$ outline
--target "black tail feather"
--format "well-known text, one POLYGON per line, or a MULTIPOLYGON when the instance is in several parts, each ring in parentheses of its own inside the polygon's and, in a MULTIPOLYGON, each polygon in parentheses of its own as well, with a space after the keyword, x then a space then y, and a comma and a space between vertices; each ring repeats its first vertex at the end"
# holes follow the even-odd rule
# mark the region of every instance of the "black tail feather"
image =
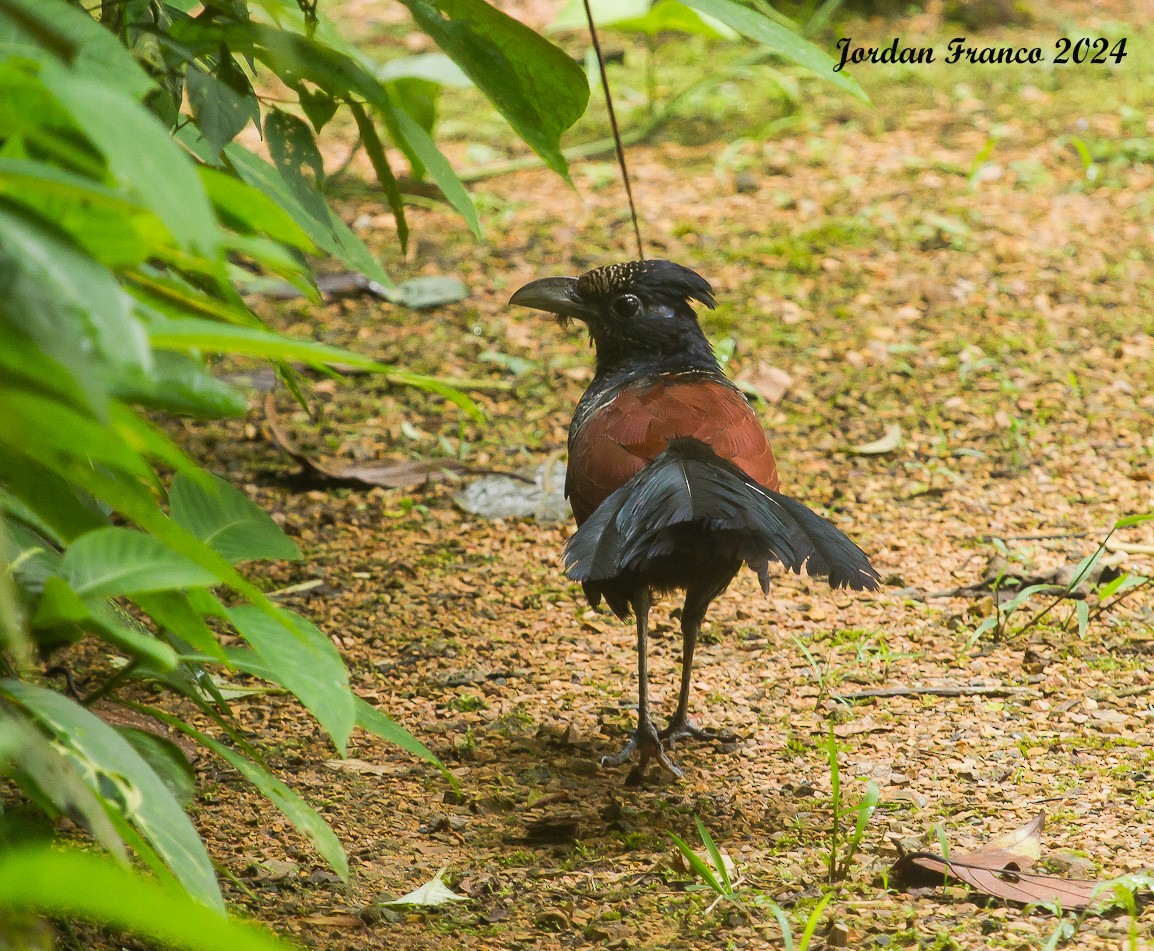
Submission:
POLYGON ((716 455, 706 444, 694 439, 673 440, 665 451, 625 485, 608 497, 567 543, 564 556, 569 577, 597 593, 602 584, 627 576, 655 577, 657 582, 682 587, 692 582, 699 567, 721 559, 744 561, 756 571, 764 589, 769 590, 768 561, 778 561, 791 571, 827 577, 832 587, 874 591, 879 585, 879 577, 862 550, 830 522, 797 501, 754 483, 739 467, 716 455))

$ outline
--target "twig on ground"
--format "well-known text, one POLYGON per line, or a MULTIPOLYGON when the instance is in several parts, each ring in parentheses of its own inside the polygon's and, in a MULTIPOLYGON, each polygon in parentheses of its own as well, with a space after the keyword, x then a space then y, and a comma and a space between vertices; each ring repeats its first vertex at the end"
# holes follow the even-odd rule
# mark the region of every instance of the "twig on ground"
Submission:
POLYGON ((1031 688, 1002 685, 972 685, 940 686, 927 685, 904 687, 881 688, 836 695, 832 699, 844 701, 874 698, 923 696, 923 695, 948 697, 979 696, 1005 697, 1012 696, 1040 696, 1039 692, 1031 688))
POLYGON ((1154 683, 1139 685, 1117 689, 1117 690, 1102 689, 1091 692, 1089 696, 1096 701, 1133 697, 1143 695, 1154 691, 1154 683))

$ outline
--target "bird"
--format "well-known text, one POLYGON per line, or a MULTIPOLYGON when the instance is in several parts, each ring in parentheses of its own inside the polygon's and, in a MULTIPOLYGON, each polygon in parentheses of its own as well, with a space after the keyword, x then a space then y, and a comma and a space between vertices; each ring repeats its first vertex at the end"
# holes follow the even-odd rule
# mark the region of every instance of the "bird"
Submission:
POLYGON ((580 583, 593 609, 604 600, 620 620, 636 617, 638 692, 637 725, 621 752, 602 758, 602 766, 618 766, 639 755, 627 783, 641 783, 653 761, 679 779, 683 774, 668 755, 680 740, 716 738, 689 717, 693 659, 700 628, 710 606, 746 563, 756 574, 766 595, 770 586, 769 562, 778 562, 791 571, 826 577, 834 589, 876 590, 881 580, 864 552, 828 520, 781 492, 776 461, 768 438, 748 400, 724 372, 698 320, 693 303, 715 308, 714 288, 694 270, 667 260, 647 259, 601 266, 576 277, 547 277, 530 282, 513 293, 509 303, 551 313, 563 323, 583 322, 595 351, 595 375, 576 406, 569 432, 565 490, 577 527, 564 548, 567 577, 580 583), (682 664, 678 703, 667 727, 658 731, 650 711, 647 655, 648 617, 653 595, 675 590, 686 592, 681 614, 682 664))

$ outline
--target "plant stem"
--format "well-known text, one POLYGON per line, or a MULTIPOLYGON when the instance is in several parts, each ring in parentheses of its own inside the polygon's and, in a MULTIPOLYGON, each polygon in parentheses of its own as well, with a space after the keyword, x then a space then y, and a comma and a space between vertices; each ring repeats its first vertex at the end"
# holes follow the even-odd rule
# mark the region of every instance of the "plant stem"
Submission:
POLYGON ((1087 561, 1085 567, 1066 585, 1064 590, 1047 605, 1026 622, 1027 623, 1017 630, 1018 635, 1026 632, 1048 614, 1057 604, 1066 599, 1081 582, 1091 569, 1100 555, 1104 550, 1115 530, 1113 526, 1100 543, 1093 557, 1087 561))

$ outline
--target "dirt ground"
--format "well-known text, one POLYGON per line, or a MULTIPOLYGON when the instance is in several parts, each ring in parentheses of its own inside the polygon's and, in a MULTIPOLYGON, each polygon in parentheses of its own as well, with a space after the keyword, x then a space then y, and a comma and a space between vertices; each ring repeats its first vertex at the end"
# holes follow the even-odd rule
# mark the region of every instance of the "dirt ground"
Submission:
MULTIPOLYGON (((559 564, 568 524, 480 521, 453 504, 457 483, 405 490, 300 489, 283 480, 294 468, 265 437, 258 408, 245 424, 187 427, 193 449, 272 508, 307 554, 303 563, 268 569, 269 587, 322 582, 286 600, 333 634, 358 690, 429 744, 461 782, 460 798, 431 767, 358 733, 343 764, 295 705, 265 696, 236 702, 244 723, 270 746, 270 763, 329 818, 349 852, 352 880, 340 884, 291 827, 231 773, 210 763, 196 815, 236 906, 311 948, 783 947, 778 923, 758 895, 778 902, 798 935, 827 886, 832 824, 828 731, 834 729, 845 804, 857 803, 872 779, 881 801, 817 928, 816 943, 863 948, 1042 948, 1060 923, 1050 912, 987 903, 961 886, 896 891, 887 874, 900 849, 976 846, 1045 812, 1044 857, 1055 874, 1101 878, 1154 867, 1154 600, 1144 588, 1079 631, 1071 600, 1018 634, 1045 597, 974 638, 995 605, 988 592, 933 596, 982 581, 997 556, 1020 575, 1043 575, 1089 555, 1117 518, 1154 510, 1153 133, 1150 4, 1072 3, 1036 7, 1031 25, 970 39, 1051 49, 1058 36, 1129 37, 1128 56, 1115 67, 859 66, 853 74, 875 101, 872 110, 799 73, 764 71, 690 95, 680 117, 629 155, 649 253, 693 266, 714 284, 722 306, 700 317, 736 377, 767 394, 756 406, 773 439, 786 491, 824 511, 870 553, 887 584, 878 594, 835 593, 810 580, 781 574, 767 599, 747 572, 714 604, 696 666, 694 708, 703 723, 737 732, 740 740, 677 750, 686 778, 626 789, 624 769, 600 769, 598 758, 622 745, 636 709, 633 629, 588 607, 559 564), (670 832, 696 843, 696 816, 736 865, 747 910, 713 902, 675 862, 670 832), (439 871, 465 901, 433 909, 372 908, 429 880, 439 871), (901 445, 877 455, 849 453, 900 425, 901 445), (912 695, 839 701, 844 693, 906 687, 912 695), (988 690, 953 698, 915 692, 944 685, 988 690)), ((436 399, 361 376, 315 382, 316 423, 280 396, 285 424, 309 451, 348 461, 454 455, 473 467, 513 470, 563 456, 569 415, 591 373, 591 353, 581 335, 505 303, 530 278, 573 273, 631 256, 626 213, 609 154, 573 166, 574 190, 539 169, 484 179, 474 187, 488 234, 474 243, 448 210, 413 208, 414 247, 401 258, 386 207, 349 172, 340 206, 396 276, 455 274, 471 288, 465 302, 427 313, 364 300, 260 305, 269 322, 407 367, 465 380, 488 420, 478 425, 436 399)), ((458 169, 514 155, 509 134, 466 101, 446 106, 443 123, 458 169)), ((1080 918, 1070 948, 1151 947, 1154 911, 1080 918)), ((960 31, 932 11, 907 21, 853 21, 840 31, 861 43, 943 44, 960 31)), ((679 670, 675 600, 656 607, 651 672, 658 710, 671 709, 679 670)), ((657 67, 662 93, 705 67, 702 40, 663 43, 657 67)), ((1151 574, 1154 522, 1119 531, 1121 568, 1151 574)), ((640 68, 626 71, 617 90, 626 115, 640 115, 640 68)), ((366 24, 350 2, 346 20, 390 43, 392 24, 366 24)), ((596 109, 572 140, 604 135, 596 109)))

